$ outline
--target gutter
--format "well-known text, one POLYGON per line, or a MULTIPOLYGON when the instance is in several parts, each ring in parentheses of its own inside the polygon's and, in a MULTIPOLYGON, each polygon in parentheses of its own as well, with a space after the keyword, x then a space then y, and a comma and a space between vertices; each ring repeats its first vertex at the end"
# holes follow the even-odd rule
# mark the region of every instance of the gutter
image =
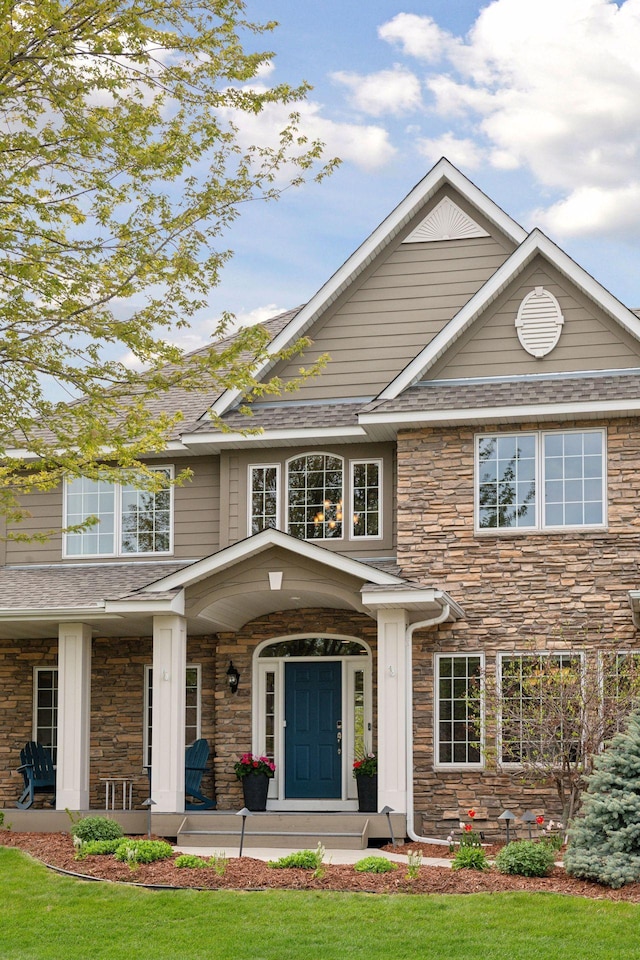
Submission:
POLYGON ((412 643, 413 635, 416 630, 438 625, 446 620, 450 613, 450 604, 445 602, 440 614, 433 618, 410 624, 406 629, 405 636, 405 673, 407 680, 406 713, 406 760, 407 782, 407 833, 412 841, 441 845, 445 845, 448 843, 440 839, 422 836, 417 834, 414 827, 414 779, 413 756, 413 693, 412 670, 412 643))

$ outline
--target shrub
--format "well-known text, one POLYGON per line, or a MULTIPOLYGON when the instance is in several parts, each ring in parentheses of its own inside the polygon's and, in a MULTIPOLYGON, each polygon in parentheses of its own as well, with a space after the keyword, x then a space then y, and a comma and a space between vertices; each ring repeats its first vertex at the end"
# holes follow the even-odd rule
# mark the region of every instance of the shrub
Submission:
POLYGON ((546 876, 554 864, 555 858, 555 852, 548 844, 526 840, 512 842, 503 848, 496 858, 495 864, 500 873, 519 875, 529 877, 539 877, 546 876))
POLYGON ((381 856, 371 855, 360 860, 354 865, 354 869, 359 872, 376 873, 384 873, 393 871, 398 869, 397 865, 386 858, 381 856))
POLYGON ((95 840, 82 843, 76 856, 77 859, 83 859, 87 856, 94 855, 100 856, 105 855, 113 855, 121 844, 127 841, 121 836, 120 838, 111 840, 95 840))
POLYGON ((115 852, 115 859, 121 862, 128 862, 132 864, 149 863, 168 858, 173 855, 173 849, 170 844, 164 841, 148 840, 139 840, 127 839, 120 844, 115 852))
POLYGON ((276 869, 296 868, 312 870, 316 870, 321 867, 324 854, 324 850, 319 843, 317 851, 306 850, 298 851, 282 857, 275 861, 268 861, 268 867, 276 869))
POLYGON ((123 831, 118 822, 101 816, 82 818, 71 826, 71 831, 72 835, 84 843, 91 841, 104 840, 111 840, 123 837, 123 831))
POLYGON ((202 858, 192 854, 182 854, 175 859, 175 866, 178 868, 206 868, 210 865, 202 858))
POLYGON ((484 849, 480 847, 465 845, 467 846, 460 846, 453 859, 451 866, 453 870, 468 869, 483 871, 489 869, 489 864, 484 849))

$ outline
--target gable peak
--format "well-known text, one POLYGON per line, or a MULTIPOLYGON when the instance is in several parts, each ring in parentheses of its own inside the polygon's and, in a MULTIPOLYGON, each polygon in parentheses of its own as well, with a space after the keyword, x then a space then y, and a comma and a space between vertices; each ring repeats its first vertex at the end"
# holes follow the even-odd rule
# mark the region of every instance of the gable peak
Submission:
POLYGON ((415 229, 404 239, 403 243, 429 242, 454 240, 483 237, 489 237, 488 233, 481 227, 453 201, 448 197, 444 197, 429 213, 415 229))

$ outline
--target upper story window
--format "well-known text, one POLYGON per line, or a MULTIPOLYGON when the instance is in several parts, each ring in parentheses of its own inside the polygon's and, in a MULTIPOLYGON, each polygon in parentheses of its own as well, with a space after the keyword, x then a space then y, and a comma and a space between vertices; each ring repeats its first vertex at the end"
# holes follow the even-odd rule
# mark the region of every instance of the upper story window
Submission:
POLYGON ((314 452, 292 458, 284 467, 286 498, 280 484, 281 468, 279 464, 253 465, 249 466, 248 527, 251 535, 268 528, 281 529, 281 501, 285 501, 286 531, 294 537, 309 540, 348 539, 356 540, 382 538, 382 479, 383 463, 381 459, 344 461, 342 457, 326 453, 314 452))
POLYGON ((287 466, 288 492, 287 524, 289 534, 303 540, 338 538, 343 537, 343 461, 341 457, 319 453, 314 453, 295 458, 289 461, 287 466))
POLYGON ((351 461, 351 475, 352 507, 351 512, 352 532, 353 538, 370 537, 379 537, 381 533, 381 503, 380 498, 382 461, 351 461))
POLYGON ((485 435, 477 437, 476 481, 476 525, 479 530, 502 529, 552 529, 570 527, 602 527, 605 523, 605 434, 603 430, 549 432, 485 435))
MULTIPOLYGON (((67 482, 65 489, 65 527, 83 523, 88 517, 95 516, 99 521, 84 531, 65 535, 65 557, 134 555, 147 554, 170 553, 172 548, 172 488, 167 488, 154 492, 140 489, 131 484, 122 484, 79 477, 67 482)), ((173 475, 171 467, 158 467, 169 479, 173 475)))
POLYGON ((260 465, 250 467, 250 533, 254 534, 268 528, 278 528, 279 524, 278 494, 279 482, 279 465, 260 465))

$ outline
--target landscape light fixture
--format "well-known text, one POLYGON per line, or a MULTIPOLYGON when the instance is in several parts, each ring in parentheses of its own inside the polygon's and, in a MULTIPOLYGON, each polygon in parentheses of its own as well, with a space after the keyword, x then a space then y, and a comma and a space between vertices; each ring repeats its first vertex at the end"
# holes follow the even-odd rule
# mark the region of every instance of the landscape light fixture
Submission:
POLYGON ((252 813, 247 807, 243 807, 236 815, 241 816, 242 818, 242 823, 240 844, 239 851, 239 858, 241 858, 243 853, 244 838, 245 832, 246 818, 252 815, 252 813))
POLYGON ((381 811, 382 814, 386 815, 388 824, 389 831, 391 839, 392 845, 396 847, 396 841, 394 836, 393 829, 391 821, 391 813, 395 811, 387 805, 381 811))
POLYGON ((528 839, 532 841, 532 824, 536 822, 536 816, 530 809, 524 812, 521 818, 524 823, 526 823, 528 830, 528 839))
POLYGON ((510 827, 512 822, 516 820, 516 817, 511 810, 506 809, 498 818, 500 820, 504 820, 506 829, 506 841, 508 845, 510 842, 510 827))

